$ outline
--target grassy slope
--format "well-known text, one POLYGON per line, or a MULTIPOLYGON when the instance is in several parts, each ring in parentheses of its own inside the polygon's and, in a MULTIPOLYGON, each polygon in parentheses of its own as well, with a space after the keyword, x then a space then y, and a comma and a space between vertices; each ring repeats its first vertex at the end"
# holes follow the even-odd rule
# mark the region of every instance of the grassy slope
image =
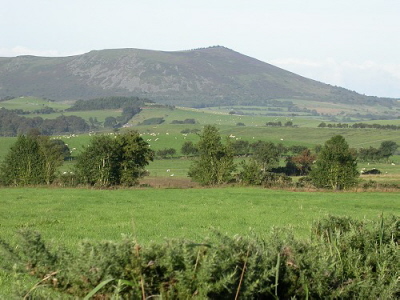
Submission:
POLYGON ((397 131, 390 130, 360 129, 355 130, 351 129, 339 129, 317 128, 318 124, 322 121, 313 119, 299 117, 299 118, 249 116, 241 116, 218 113, 212 111, 209 113, 200 110, 190 109, 178 109, 174 110, 162 109, 155 109, 153 110, 145 110, 131 121, 131 125, 136 125, 146 119, 157 117, 162 117, 166 120, 163 124, 155 126, 139 126, 133 127, 143 133, 170 134, 178 134, 182 129, 189 128, 189 129, 196 128, 201 129, 204 124, 216 124, 220 129, 221 134, 226 135, 234 134, 235 137, 245 139, 250 141, 260 139, 275 142, 281 142, 288 145, 299 144, 310 146, 323 143, 334 135, 339 134, 343 135, 351 146, 356 148, 368 146, 378 147, 383 140, 392 140, 400 144, 400 136, 397 131), (271 121, 280 121, 283 123, 292 119, 297 128, 287 128, 283 127, 279 128, 265 127, 265 123, 271 121), (187 118, 194 118, 198 123, 197 125, 171 125, 172 120, 183 120, 187 118), (239 122, 243 122, 246 126, 235 126, 239 122))
POLYGON ((33 97, 19 97, 21 98, 10 99, 12 100, 4 101, 0 102, 0 107, 3 107, 10 110, 15 109, 21 109, 25 111, 32 111, 36 110, 41 109, 47 106, 52 108, 62 110, 70 107, 70 105, 63 103, 57 102, 53 102, 39 98, 33 97))

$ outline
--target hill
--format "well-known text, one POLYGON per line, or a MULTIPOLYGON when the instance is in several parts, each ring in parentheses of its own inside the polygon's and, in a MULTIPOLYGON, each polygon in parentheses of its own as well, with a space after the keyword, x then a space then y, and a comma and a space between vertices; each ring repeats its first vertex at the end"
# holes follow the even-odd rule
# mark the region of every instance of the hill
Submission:
POLYGON ((172 52, 132 49, 100 50, 80 55, 65 57, 46 57, 22 56, 11 58, 0 58, 0 98, 26 96, 33 96, 57 100, 82 99, 111 96, 132 96, 145 97, 155 101, 174 105, 202 107, 224 105, 265 105, 272 99, 306 100, 335 103, 376 105, 377 104, 387 106, 398 105, 396 100, 384 98, 370 97, 302 77, 269 64, 220 46, 207 48, 172 52))

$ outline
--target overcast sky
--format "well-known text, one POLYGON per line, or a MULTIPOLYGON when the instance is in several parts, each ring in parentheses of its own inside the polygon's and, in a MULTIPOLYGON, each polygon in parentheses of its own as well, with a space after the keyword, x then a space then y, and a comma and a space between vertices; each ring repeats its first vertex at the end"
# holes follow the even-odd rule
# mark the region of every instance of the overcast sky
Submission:
POLYGON ((0 57, 28 54, 42 56, 64 56, 84 53, 93 50, 123 48, 132 48, 173 51, 220 45, 301 75, 327 83, 340 86, 368 95, 394 97, 400 98, 400 0, 195 0, 5 0, 0 0, 0 57))

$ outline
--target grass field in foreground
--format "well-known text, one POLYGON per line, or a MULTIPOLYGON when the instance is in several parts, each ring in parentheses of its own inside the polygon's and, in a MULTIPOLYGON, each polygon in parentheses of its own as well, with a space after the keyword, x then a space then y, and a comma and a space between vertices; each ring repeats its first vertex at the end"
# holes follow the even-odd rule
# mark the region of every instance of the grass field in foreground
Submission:
MULTIPOLYGON (((63 245, 72 250, 78 247, 79 242, 85 239, 94 241, 107 240, 120 240, 124 234, 137 240, 141 244, 146 244, 152 241, 160 242, 169 238, 183 238, 196 242, 202 242, 211 232, 212 227, 231 236, 236 234, 245 235, 252 231, 262 235, 274 227, 292 227, 297 238, 305 238, 309 236, 311 223, 329 214, 352 217, 358 219, 377 219, 381 215, 399 214, 400 192, 392 193, 298 192, 280 191, 257 188, 176 189, 128 189, 106 190, 37 188, 2 188, 0 200, 0 238, 13 242, 19 229, 27 228, 41 232, 44 239, 54 245, 63 245)), ((0 299, 21 299, 30 290, 35 289, 39 279, 29 276, 0 270, 0 299)), ((44 284, 40 286, 45 299, 71 299, 66 295, 47 289, 44 284)))
POLYGON ((388 215, 399 212, 400 202, 400 192, 389 193, 301 192, 278 191, 256 188, 177 189, 130 189, 108 190, 29 188, 9 188, 0 190, 2 196, 0 200, 0 227, 1 237, 9 240, 15 238, 15 232, 22 228, 28 228, 40 231, 46 240, 74 248, 80 240, 118 240, 125 234, 133 236, 141 243, 147 243, 151 241, 161 241, 167 238, 184 238, 200 243, 210 232, 211 227, 225 233, 246 235, 251 229, 260 234, 269 231, 273 226, 284 227, 293 227, 295 233, 298 237, 307 238, 312 222, 329 214, 350 216, 356 218, 376 219, 380 214, 388 215))

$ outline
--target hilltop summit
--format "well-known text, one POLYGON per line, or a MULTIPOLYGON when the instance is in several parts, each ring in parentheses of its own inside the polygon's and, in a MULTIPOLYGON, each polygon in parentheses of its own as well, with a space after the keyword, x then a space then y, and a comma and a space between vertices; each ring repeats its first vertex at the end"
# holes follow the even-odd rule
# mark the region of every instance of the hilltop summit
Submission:
POLYGON ((145 97, 158 102, 185 106, 236 105, 262 105, 266 101, 272 99, 302 99, 329 102, 373 104, 378 101, 392 101, 375 97, 368 97, 342 88, 336 87, 303 77, 221 46, 181 51, 163 51, 132 49, 95 50, 85 54, 66 57, 49 57, 21 56, 13 58, 0 58, 0 98, 8 96, 31 96, 44 97, 56 100, 81 99, 109 96, 133 96, 145 97))

